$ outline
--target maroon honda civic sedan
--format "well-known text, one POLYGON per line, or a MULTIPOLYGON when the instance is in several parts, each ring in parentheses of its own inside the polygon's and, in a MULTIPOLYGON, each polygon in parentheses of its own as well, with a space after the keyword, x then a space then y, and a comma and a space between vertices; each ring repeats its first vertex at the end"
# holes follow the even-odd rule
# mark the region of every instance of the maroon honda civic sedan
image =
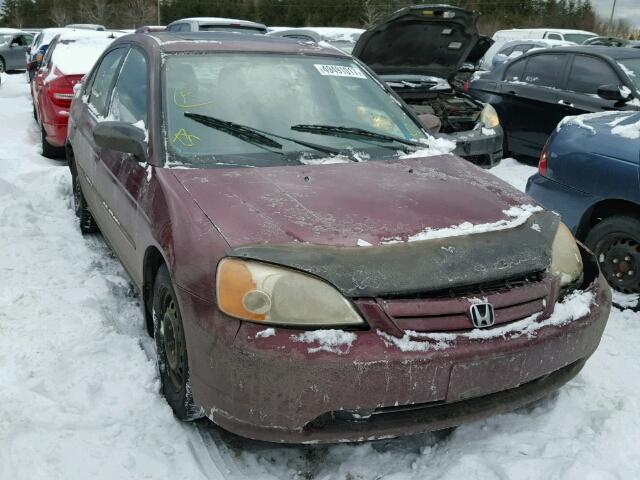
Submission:
POLYGON ((77 90, 71 109, 66 150, 72 177, 76 213, 83 233, 100 230, 141 292, 149 333, 155 336, 162 392, 178 418, 189 421, 203 416, 240 435, 277 442, 337 442, 384 438, 441 429, 528 404, 561 386, 578 373, 599 343, 610 309, 610 292, 591 253, 578 244, 556 215, 543 210, 528 197, 466 161, 450 154, 433 155, 434 140, 406 105, 363 64, 334 48, 294 40, 228 33, 151 33, 125 36, 112 43, 77 90))

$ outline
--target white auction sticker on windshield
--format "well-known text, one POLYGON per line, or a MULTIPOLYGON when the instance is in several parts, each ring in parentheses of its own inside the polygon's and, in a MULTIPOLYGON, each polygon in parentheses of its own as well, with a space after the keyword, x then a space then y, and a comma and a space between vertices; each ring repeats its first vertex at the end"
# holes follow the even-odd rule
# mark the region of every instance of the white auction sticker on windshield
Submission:
POLYGON ((330 65, 314 64, 315 68, 318 70, 321 75, 327 76, 331 76, 348 77, 365 79, 366 77, 363 71, 357 67, 353 67, 340 65, 330 65))

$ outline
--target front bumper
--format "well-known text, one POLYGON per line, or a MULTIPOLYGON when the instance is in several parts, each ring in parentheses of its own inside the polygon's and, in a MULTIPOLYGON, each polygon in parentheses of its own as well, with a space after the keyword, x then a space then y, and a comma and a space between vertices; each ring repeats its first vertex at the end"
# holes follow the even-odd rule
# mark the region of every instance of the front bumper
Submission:
POLYGON ((449 134, 446 137, 456 142, 456 148, 453 153, 466 159, 482 167, 490 168, 498 163, 503 158, 503 128, 499 126, 493 129, 479 128, 468 131, 449 134))
MULTIPOLYGON (((190 358, 194 399, 215 423, 239 435, 267 441, 293 443, 327 443, 368 440, 401 436, 442 429, 516 408, 538 399, 561 386, 578 373, 586 360, 597 348, 609 315, 612 293, 600 275, 587 289, 594 293, 589 313, 562 326, 546 326, 529 335, 480 340, 463 338, 444 348, 438 347, 424 351, 403 351, 375 330, 357 332, 353 344, 317 350, 318 344, 301 342, 297 330, 278 328, 266 335, 264 326, 241 321, 234 339, 229 342, 211 336, 193 324, 187 328, 189 347, 207 351, 206 358, 190 358)), ((183 312, 183 318, 202 309, 183 312)))

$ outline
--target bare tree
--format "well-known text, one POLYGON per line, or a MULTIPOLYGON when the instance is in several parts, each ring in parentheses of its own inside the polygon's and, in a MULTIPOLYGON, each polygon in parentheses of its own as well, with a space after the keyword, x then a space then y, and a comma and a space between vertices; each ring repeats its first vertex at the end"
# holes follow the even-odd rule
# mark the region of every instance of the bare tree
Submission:
POLYGON ((128 0, 128 8, 122 12, 122 18, 127 25, 133 27, 138 27, 147 24, 153 24, 157 23, 157 3, 149 0, 128 0))
POLYGON ((112 7, 109 0, 84 0, 80 6, 79 11, 81 22, 105 25, 109 23, 112 15, 112 7))
POLYGON ((367 28, 377 23, 383 15, 384 13, 380 5, 377 5, 373 2, 376 0, 363 0, 362 4, 363 6, 363 12, 361 18, 362 23, 364 24, 365 28, 367 28))
POLYGON ((52 21, 59 27, 65 26, 71 22, 72 17, 70 9, 66 5, 59 1, 54 1, 50 11, 50 16, 52 21))

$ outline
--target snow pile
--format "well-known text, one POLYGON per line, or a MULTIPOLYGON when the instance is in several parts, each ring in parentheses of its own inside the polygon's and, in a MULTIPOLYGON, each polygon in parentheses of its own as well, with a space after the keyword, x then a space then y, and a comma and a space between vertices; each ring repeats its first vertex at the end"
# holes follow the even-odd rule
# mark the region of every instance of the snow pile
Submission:
POLYGON ((256 333, 255 337, 258 338, 266 338, 271 337, 276 335, 276 332, 274 328, 267 328, 265 329, 260 331, 256 333))
POLYGON ((596 129, 592 126, 585 123, 591 120, 614 115, 619 115, 619 111, 606 111, 600 112, 573 116, 567 116, 562 119, 555 130, 559 132, 564 126, 574 125, 589 131, 594 135, 596 134, 596 129))
POLYGON ((339 354, 344 354, 348 352, 353 342, 357 339, 357 335, 352 332, 348 332, 341 330, 330 329, 326 330, 319 330, 309 331, 296 335, 291 335, 290 339, 296 342, 313 343, 317 343, 319 346, 307 348, 309 353, 315 353, 320 351, 324 351, 339 354))
POLYGON ((141 308, 124 271, 99 236, 81 237, 72 207, 70 174, 65 162, 48 160, 39 155, 40 132, 32 117, 28 88, 23 75, 11 75, 0 91, 0 273, 0 479, 135 479, 208 478, 193 455, 200 448, 194 427, 178 423, 159 391, 153 342, 145 333, 141 308))
MULTIPOLYGON (((528 205, 523 205, 519 206, 515 206, 503 211, 503 214, 512 219, 503 219, 496 222, 483 224, 473 224, 469 222, 464 222, 458 225, 453 225, 447 228, 439 229, 432 229, 428 227, 422 231, 407 238, 407 242, 421 241, 458 236, 476 234, 502 230, 514 228, 525 223, 533 213, 544 210, 540 206, 528 205)), ((382 244, 389 244, 403 242, 398 238, 382 240, 382 244)))
POLYGON ((640 120, 634 123, 626 124, 618 124, 613 127, 611 131, 612 134, 625 138, 632 139, 636 139, 640 138, 640 120))

